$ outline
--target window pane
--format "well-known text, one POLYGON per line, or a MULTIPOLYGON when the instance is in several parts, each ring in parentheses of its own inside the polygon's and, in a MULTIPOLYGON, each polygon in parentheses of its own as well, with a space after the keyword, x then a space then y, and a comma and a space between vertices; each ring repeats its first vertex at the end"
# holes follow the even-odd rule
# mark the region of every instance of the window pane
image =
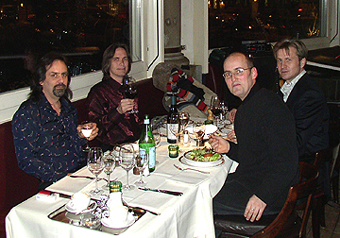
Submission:
POLYGON ((320 3, 323 0, 232 0, 209 0, 209 48, 213 48, 232 45, 237 42, 252 40, 264 40, 268 42, 274 42, 281 38, 286 37, 309 38, 322 36, 324 33, 320 27, 322 7, 320 3))
POLYGON ((53 50, 64 53, 71 63, 70 71, 73 76, 97 70, 101 68, 102 53, 109 44, 116 42, 121 42, 129 45, 135 61, 140 59, 140 45, 132 46, 132 44, 140 44, 140 24, 132 28, 130 23, 133 19, 134 24, 140 22, 140 8, 132 12, 131 5, 138 5, 139 0, 48 0, 40 1, 25 0, 21 1, 6 1, 12 4, 0 5, 0 92, 10 90, 28 85, 34 61, 46 52, 53 50), (131 39, 132 35, 137 38, 132 43, 131 39))

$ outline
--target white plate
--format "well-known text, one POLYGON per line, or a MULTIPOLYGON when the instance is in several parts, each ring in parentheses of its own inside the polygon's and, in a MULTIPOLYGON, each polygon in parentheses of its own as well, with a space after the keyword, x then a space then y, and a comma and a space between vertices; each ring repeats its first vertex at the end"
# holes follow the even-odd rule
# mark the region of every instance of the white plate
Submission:
MULTIPOLYGON (((179 160, 182 164, 195 167, 213 167, 222 165, 224 162, 225 161, 223 157, 221 160, 217 160, 220 162, 218 164, 210 166, 207 166, 203 164, 194 164, 196 165, 188 164, 187 162, 187 158, 186 160, 183 156, 179 158, 179 160)), ((201 163, 207 163, 205 162, 198 162, 201 163)))
POLYGON ((223 159, 221 154, 220 157, 218 160, 206 162, 199 161, 195 161, 189 158, 189 153, 192 151, 189 151, 185 153, 182 158, 182 163, 184 162, 188 165, 199 167, 211 167, 215 166, 220 165, 223 159))
POLYGON ((230 131, 234 130, 234 125, 232 124, 228 125, 223 125, 225 126, 221 128, 220 127, 218 131, 220 132, 222 137, 227 136, 227 135, 230 131))
POLYGON ((84 213, 82 214, 92 212, 97 207, 97 203, 95 201, 91 201, 89 206, 92 206, 90 205, 94 204, 92 208, 90 209, 88 209, 81 211, 75 209, 70 207, 69 204, 69 203, 71 200, 65 205, 65 210, 70 213, 77 214, 84 213))
MULTIPOLYGON (((208 140, 209 139, 209 135, 213 133, 217 130, 217 127, 214 125, 205 125, 205 134, 203 138, 204 140, 208 140)), ((186 131, 187 129, 189 133, 192 134, 193 134, 193 127, 192 125, 188 125, 190 126, 186 127, 186 131)))
POLYGON ((133 213, 128 213, 128 215, 127 222, 126 222, 123 224, 111 224, 111 220, 109 218, 105 218, 101 219, 101 222, 105 227, 113 229, 121 229, 129 227, 134 224, 135 220, 135 217, 131 214, 133 213))

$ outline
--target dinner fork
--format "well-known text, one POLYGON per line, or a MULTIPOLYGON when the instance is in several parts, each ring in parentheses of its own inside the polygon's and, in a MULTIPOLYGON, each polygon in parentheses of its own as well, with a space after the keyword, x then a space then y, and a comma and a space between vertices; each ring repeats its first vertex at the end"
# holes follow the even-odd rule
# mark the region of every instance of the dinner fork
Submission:
POLYGON ((205 174, 210 174, 210 172, 198 170, 199 169, 187 168, 182 168, 178 166, 175 164, 173 164, 175 168, 176 168, 182 171, 189 170, 195 171, 198 172, 205 174))

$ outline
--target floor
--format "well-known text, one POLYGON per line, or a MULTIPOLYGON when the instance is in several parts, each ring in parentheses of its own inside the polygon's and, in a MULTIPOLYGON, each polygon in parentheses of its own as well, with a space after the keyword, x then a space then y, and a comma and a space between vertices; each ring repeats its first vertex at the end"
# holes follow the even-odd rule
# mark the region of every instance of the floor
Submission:
MULTIPOLYGON (((326 204, 325 209, 326 228, 321 228, 320 233, 320 238, 340 238, 340 205, 332 201, 331 201, 326 204)), ((308 238, 313 238, 312 231, 311 223, 311 219, 309 219, 309 221, 307 225, 306 236, 308 238)))

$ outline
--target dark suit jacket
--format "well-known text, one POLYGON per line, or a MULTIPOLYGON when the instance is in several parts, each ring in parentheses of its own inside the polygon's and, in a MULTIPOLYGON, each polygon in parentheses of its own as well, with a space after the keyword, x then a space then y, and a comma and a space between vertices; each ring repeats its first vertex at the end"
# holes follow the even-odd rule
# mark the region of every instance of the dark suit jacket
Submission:
POLYGON ((329 129, 329 113, 325 96, 322 90, 312 78, 305 74, 297 83, 294 87, 287 100, 286 104, 294 116, 296 125, 298 149, 300 161, 305 161, 313 163, 316 151, 328 148, 329 144, 328 127, 329 129))

